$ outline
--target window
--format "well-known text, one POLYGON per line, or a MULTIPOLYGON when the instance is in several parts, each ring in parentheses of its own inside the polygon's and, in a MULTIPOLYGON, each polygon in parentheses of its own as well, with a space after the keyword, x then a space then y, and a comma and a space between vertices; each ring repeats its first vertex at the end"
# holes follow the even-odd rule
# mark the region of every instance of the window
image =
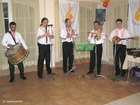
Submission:
POLYGON ((10 5, 9 6, 10 1, 9 3, 10 0, 2 0, 3 4, 2 2, 4 15, 5 28, 5 32, 8 32, 9 30, 9 24, 12 18, 11 18, 10 5))
POLYGON ((9 22, 8 9, 8 3, 2 3, 3 5, 4 17, 5 27, 5 31, 8 32, 9 30, 9 22))

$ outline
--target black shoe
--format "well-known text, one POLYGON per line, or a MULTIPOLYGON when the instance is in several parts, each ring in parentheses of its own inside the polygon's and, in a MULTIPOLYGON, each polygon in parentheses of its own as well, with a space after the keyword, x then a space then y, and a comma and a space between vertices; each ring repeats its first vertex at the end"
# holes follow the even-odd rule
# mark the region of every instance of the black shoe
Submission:
POLYGON ((11 83, 14 82, 14 78, 12 78, 8 81, 11 83))
POLYGON ((94 73, 90 71, 86 73, 89 75, 94 73))
POLYGON ((76 72, 74 70, 70 69, 69 72, 76 72))
POLYGON ((52 73, 48 73, 47 75, 55 75, 55 73, 53 71, 52 73))
POLYGON ((73 70, 69 72, 74 72, 72 73, 76 72, 73 70))
POLYGON ((101 71, 102 70, 97 70, 97 75, 100 75, 101 71))
POLYGON ((24 80, 26 80, 26 77, 24 76, 19 77, 24 80))
POLYGON ((120 75, 120 72, 116 72, 115 75, 116 76, 120 75))
POLYGON ((41 76, 38 76, 38 78, 42 79, 43 78, 42 74, 41 76))
POLYGON ((66 72, 68 71, 64 71, 64 74, 68 73, 66 72))
POLYGON ((100 75, 100 71, 99 73, 96 74, 99 75, 100 75))
POLYGON ((124 77, 126 72, 127 71, 123 70, 121 72, 121 76, 124 77))
POLYGON ((74 71, 76 67, 76 66, 71 67, 73 68, 69 68, 69 72, 76 72, 74 71))

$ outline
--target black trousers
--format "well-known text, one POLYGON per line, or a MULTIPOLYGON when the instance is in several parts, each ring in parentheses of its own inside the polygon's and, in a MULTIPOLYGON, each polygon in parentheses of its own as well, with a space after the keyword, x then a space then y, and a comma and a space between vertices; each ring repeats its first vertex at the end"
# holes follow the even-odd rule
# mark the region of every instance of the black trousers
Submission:
POLYGON ((38 61, 38 76, 42 76, 43 72, 44 60, 45 58, 46 62, 46 69, 49 75, 50 74, 51 74, 52 71, 50 67, 50 45, 43 45, 38 43, 38 54, 39 52, 38 61))
POLYGON ((92 51, 90 51, 90 63, 89 72, 93 72, 95 66, 95 62, 97 62, 97 73, 100 73, 101 71, 101 65, 102 51, 102 44, 97 44, 96 47, 96 55, 95 52, 95 45, 92 51), (97 61, 96 59, 97 56, 97 61))
POLYGON ((74 56, 73 51, 73 43, 71 42, 63 42, 63 46, 62 44, 63 48, 63 71, 66 72, 67 70, 67 62, 69 58, 69 70, 71 70, 73 65, 74 56))
POLYGON ((126 55, 126 45, 118 44, 116 46, 116 55, 115 52, 115 45, 113 45, 113 56, 115 53, 115 69, 117 73, 120 73, 120 70, 122 70, 122 68, 126 55), (120 67, 121 67, 121 68, 120 69, 120 67))
MULTIPOLYGON (((14 65, 8 60, 9 67, 10 73, 10 78, 14 78, 15 65, 14 65)), ((22 61, 21 63, 17 64, 18 68, 20 72, 20 77, 23 77, 24 75, 24 66, 22 61)))

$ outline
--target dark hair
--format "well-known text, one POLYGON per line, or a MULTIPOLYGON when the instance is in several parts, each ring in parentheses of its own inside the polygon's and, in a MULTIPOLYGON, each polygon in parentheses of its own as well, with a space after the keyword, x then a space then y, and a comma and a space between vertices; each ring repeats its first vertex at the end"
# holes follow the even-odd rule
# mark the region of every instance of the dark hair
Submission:
MULTIPOLYGON (((41 23, 44 23, 42 22, 45 20, 47 20, 49 22, 48 18, 45 17, 41 19, 41 23)), ((42 24, 40 24, 40 25, 41 27, 42 24)))
POLYGON ((68 20, 72 20, 70 18, 66 18, 65 21, 66 24, 68 21, 68 20))
POLYGON ((98 25, 100 25, 99 21, 95 21, 92 23, 96 24, 94 23, 98 23, 98 25))
POLYGON ((12 25, 16 25, 16 23, 14 22, 10 22, 10 27, 12 25))
POLYGON ((116 22, 121 22, 122 24, 122 19, 118 18, 117 20, 116 18, 116 22))

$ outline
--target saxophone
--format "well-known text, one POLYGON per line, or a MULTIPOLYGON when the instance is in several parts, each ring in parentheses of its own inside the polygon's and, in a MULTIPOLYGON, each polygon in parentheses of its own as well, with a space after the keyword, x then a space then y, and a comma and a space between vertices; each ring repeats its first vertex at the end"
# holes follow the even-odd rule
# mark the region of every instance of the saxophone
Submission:
POLYGON ((97 35, 96 39, 99 40, 101 39, 102 29, 103 31, 102 27, 104 23, 104 20, 101 20, 100 23, 100 27, 96 35, 97 35))

